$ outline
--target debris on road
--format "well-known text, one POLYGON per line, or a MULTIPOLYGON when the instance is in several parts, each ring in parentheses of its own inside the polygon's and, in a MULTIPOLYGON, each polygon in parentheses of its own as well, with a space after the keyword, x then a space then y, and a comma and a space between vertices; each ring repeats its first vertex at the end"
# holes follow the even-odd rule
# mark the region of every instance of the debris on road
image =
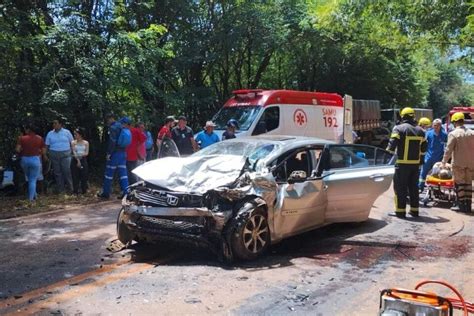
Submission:
POLYGON ((126 245, 121 242, 120 240, 116 239, 115 239, 107 243, 106 249, 111 252, 114 253, 121 251, 124 249, 126 249, 126 245))

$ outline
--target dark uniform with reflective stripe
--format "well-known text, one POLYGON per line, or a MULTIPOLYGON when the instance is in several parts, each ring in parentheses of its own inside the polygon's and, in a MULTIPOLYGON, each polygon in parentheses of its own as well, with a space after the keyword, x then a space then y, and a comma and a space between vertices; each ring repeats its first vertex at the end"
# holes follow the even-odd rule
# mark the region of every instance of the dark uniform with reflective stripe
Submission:
POLYGON ((405 216, 407 197, 407 190, 410 197, 410 214, 414 215, 418 215, 419 201, 418 185, 419 173, 419 166, 423 163, 425 154, 427 147, 427 143, 425 139, 425 133, 421 127, 417 126, 415 120, 404 120, 402 123, 394 127, 387 150, 398 155, 395 168, 394 182, 396 215, 401 217, 405 216))

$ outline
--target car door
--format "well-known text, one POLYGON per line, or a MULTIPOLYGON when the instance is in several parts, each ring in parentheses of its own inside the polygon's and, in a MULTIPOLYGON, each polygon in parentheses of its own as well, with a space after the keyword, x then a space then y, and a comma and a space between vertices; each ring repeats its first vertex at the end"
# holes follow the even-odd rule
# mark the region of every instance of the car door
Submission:
POLYGON ((361 145, 330 145, 325 148, 320 166, 326 190, 327 205, 326 216, 326 222, 330 223, 335 222, 358 222, 367 220, 371 209, 376 199, 390 187, 394 173, 394 164, 395 160, 392 154, 382 149, 371 146, 361 145))
POLYGON ((325 219, 326 199, 324 188, 324 184, 321 178, 317 178, 312 175, 317 163, 318 154, 322 151, 322 148, 310 148, 297 150, 280 158, 276 162, 279 166, 274 172, 278 187, 278 192, 275 206, 276 212, 274 220, 274 224, 276 235, 282 238, 296 234, 322 225, 325 219), (296 171, 305 171, 306 177, 293 183, 289 178, 291 174, 296 171))

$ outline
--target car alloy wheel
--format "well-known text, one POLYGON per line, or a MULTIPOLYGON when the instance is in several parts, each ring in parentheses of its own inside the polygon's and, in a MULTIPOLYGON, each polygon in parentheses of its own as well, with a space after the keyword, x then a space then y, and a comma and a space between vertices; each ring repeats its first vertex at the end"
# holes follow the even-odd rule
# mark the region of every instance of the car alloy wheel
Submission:
POLYGON ((246 223, 244 227, 242 236, 244 245, 248 251, 254 254, 257 254, 262 251, 265 247, 267 243, 268 237, 268 225, 266 219, 263 215, 259 214, 253 214, 246 223))
POLYGON ((259 257, 267 250, 271 243, 270 232, 266 212, 263 208, 257 207, 252 203, 248 203, 240 210, 243 212, 238 215, 229 223, 228 230, 230 231, 229 242, 233 257, 238 260, 253 260, 259 257))

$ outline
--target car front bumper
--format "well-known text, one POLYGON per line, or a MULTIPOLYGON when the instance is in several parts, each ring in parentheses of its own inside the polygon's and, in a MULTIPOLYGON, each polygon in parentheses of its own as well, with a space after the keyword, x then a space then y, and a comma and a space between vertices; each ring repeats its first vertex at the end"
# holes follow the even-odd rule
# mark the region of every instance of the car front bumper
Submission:
POLYGON ((206 208, 194 208, 176 207, 174 208, 162 207, 138 206, 134 204, 125 203, 122 204, 123 211, 120 216, 119 221, 125 224, 136 240, 144 240, 149 242, 166 241, 173 241, 203 245, 207 246, 214 245, 216 241, 220 240, 226 219, 225 214, 213 212, 206 208))

